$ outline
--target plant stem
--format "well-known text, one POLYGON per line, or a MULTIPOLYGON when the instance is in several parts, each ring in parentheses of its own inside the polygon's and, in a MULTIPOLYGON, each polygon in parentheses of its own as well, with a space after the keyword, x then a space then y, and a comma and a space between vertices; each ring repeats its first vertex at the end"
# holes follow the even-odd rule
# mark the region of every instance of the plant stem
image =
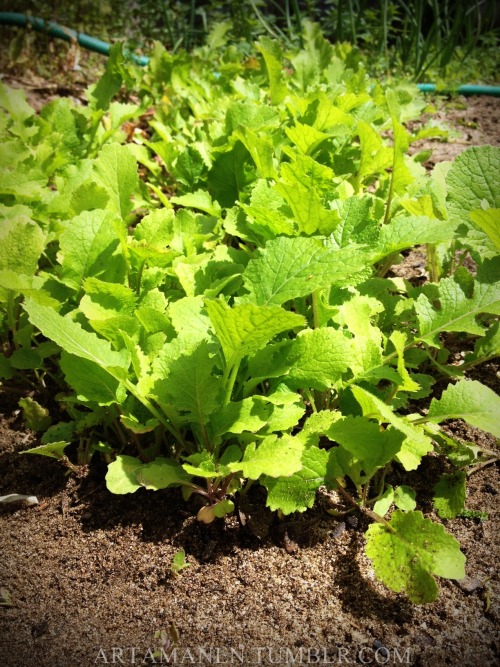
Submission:
POLYGON ((226 405, 230 402, 232 393, 238 372, 240 364, 240 360, 238 360, 233 366, 230 373, 229 377, 227 381, 226 390, 224 401, 224 405, 226 405))
POLYGON ((315 401, 313 394, 310 389, 304 389, 304 392, 306 395, 314 412, 317 413, 317 409, 315 401))
POLYGON ((426 251, 428 263, 427 267, 429 275, 430 282, 435 283, 439 282, 440 274, 437 258, 436 252, 436 248, 434 244, 426 244, 426 251))
POLYGON ((353 505, 357 508, 363 513, 378 523, 382 524, 385 528, 391 532, 396 532, 395 530, 387 520, 371 510, 365 507, 359 505, 355 499, 345 490, 341 484, 341 480, 336 479, 337 489, 342 496, 352 505, 353 505))
POLYGON ((313 326, 315 330, 320 327, 319 303, 319 300, 321 292, 321 287, 312 292, 312 302, 313 322, 313 326))

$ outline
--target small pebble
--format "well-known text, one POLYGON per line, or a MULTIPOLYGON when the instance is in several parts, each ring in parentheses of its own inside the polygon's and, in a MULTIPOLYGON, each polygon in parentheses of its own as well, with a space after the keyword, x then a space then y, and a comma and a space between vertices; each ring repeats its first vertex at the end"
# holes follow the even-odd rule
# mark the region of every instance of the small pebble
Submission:
POLYGON ((456 582, 460 589, 466 593, 471 593, 479 589, 483 588, 482 582, 475 578, 469 577, 465 577, 465 578, 456 582))
POLYGON ((388 650, 380 640, 375 640, 373 643, 373 647, 377 652, 379 657, 389 658, 390 656, 389 650, 388 650))

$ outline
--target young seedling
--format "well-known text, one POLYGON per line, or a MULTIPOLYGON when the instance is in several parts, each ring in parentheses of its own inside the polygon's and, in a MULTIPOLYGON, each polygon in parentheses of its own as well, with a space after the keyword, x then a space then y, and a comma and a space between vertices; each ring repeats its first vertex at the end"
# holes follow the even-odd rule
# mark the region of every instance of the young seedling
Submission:
POLYGON ((186 557, 185 550, 182 548, 175 553, 170 568, 171 573, 175 576, 179 575, 182 570, 191 566, 191 564, 186 561, 186 557))

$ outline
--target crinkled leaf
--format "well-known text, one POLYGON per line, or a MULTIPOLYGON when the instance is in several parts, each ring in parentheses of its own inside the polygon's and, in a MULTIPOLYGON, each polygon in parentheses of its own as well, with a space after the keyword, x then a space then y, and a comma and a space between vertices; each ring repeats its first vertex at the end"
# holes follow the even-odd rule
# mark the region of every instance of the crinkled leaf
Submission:
POLYGON ((251 479, 258 479, 263 475, 275 478, 291 476, 302 468, 301 458, 304 450, 304 445, 300 439, 284 433, 281 438, 274 435, 267 436, 258 445, 251 443, 246 447, 242 461, 238 463, 233 463, 228 466, 234 472, 241 471, 244 477, 251 479))
POLYGON ((280 305, 291 299, 309 294, 318 288, 334 285, 339 286, 356 282, 356 273, 362 271, 366 265, 366 256, 362 250, 357 248, 330 249, 326 247, 321 239, 300 237, 291 238, 280 237, 268 242, 257 258, 251 260, 243 274, 244 283, 250 294, 243 299, 261 305, 280 305))
POLYGON ((343 332, 332 328, 321 328, 312 330, 308 329, 301 332, 294 340, 287 343, 279 357, 279 363, 289 366, 289 370, 286 374, 286 382, 292 388, 312 388, 322 391, 329 389, 337 382, 348 369, 350 364, 350 341, 343 332))
POLYGON ((478 269, 477 278, 474 282, 472 295, 469 294, 469 280, 457 273, 452 277, 443 279, 435 289, 435 294, 428 296, 423 292, 414 303, 420 326, 419 338, 433 345, 439 345, 438 334, 444 331, 466 332, 482 336, 485 328, 476 321, 477 316, 483 313, 500 315, 500 284, 497 279, 500 274, 500 256, 490 260, 486 260, 478 269))
POLYGON ((212 374, 216 362, 209 354, 207 341, 199 341, 194 348, 189 348, 178 356, 170 359, 168 364, 165 364, 166 376, 161 378, 155 383, 154 392, 162 402, 173 404, 178 412, 183 414, 185 419, 202 424, 206 423, 210 414, 217 408, 220 388, 220 379, 212 374))
POLYGON ((426 243, 435 244, 451 240, 454 236, 455 224, 447 221, 440 221, 423 216, 414 216, 410 217, 399 217, 381 228, 378 245, 375 251, 375 255, 372 259, 376 261, 388 255, 416 245, 426 243))
POLYGON ((392 428, 385 430, 381 430, 378 424, 363 417, 356 417, 348 416, 334 422, 328 430, 327 434, 329 438, 337 442, 357 459, 367 476, 372 475, 376 469, 382 467, 396 456, 401 449, 404 438, 404 434, 392 428))
POLYGON ((365 535, 367 539, 366 554, 372 561, 377 577, 391 589, 398 593, 404 590, 412 602, 419 604, 431 602, 437 598, 438 588, 434 576, 461 580, 465 575, 465 557, 460 550, 458 541, 445 531, 442 525, 433 523, 430 519, 426 519, 420 511, 403 512, 397 509, 391 516, 390 524, 392 531, 380 524, 372 524, 365 535))
POLYGON ((324 482, 328 457, 328 452, 315 446, 309 446, 302 455, 302 468, 288 477, 282 477, 278 479, 266 476, 260 479, 261 484, 266 487, 268 493, 267 500, 267 506, 272 510, 280 510, 286 515, 295 512, 302 512, 313 506, 317 490, 324 482))
POLYGON ((446 178, 446 183, 448 190, 447 209, 450 220, 457 224, 459 237, 462 243, 471 247, 478 253, 478 259, 494 256, 498 251, 486 232, 480 229, 470 221, 469 214, 473 211, 484 208, 483 200, 490 209, 500 208, 500 189, 498 185, 498 175, 500 171, 500 148, 491 146, 469 147, 453 161, 446 178))
POLYGON ((282 332, 305 324, 304 318, 297 314, 286 311, 277 306, 258 306, 247 304, 231 308, 224 302, 220 300, 206 300, 206 308, 216 334, 222 346, 227 365, 231 366, 244 357, 252 354, 267 344, 273 337, 282 332))

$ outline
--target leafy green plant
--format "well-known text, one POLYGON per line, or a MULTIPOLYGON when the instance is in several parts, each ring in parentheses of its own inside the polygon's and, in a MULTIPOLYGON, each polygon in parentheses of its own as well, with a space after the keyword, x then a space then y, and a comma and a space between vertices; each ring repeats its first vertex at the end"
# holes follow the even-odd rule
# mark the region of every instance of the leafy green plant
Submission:
MULTIPOLYGON (((116 46, 103 79, 89 90, 89 105, 83 110, 59 100, 36 116, 18 92, 0 89, 5 156, 0 191, 3 242, 0 269, 3 347, 0 369, 6 381, 27 376, 32 384, 51 382, 66 420, 50 425, 42 453, 60 458, 67 443, 79 442, 82 463, 98 451, 108 460, 107 489, 116 494, 180 487, 185 498, 197 494, 203 502, 197 518, 206 524, 229 515, 254 483, 266 488, 268 508, 287 514, 308 510, 324 486, 339 498, 335 512, 360 511, 373 522, 367 532, 367 551, 379 578, 417 603, 433 601, 438 591, 435 577, 463 578, 465 559, 456 540, 417 508, 413 490, 404 485, 394 490, 386 480, 393 466, 413 472, 433 449, 446 456, 460 447, 439 425, 457 417, 498 437, 499 398, 489 388, 467 378, 463 371, 498 353, 499 259, 494 225, 490 224, 499 206, 496 178, 500 150, 491 147, 473 148, 429 176, 416 158, 406 155, 410 141, 435 131, 428 127, 413 136, 404 126, 426 107, 411 84, 389 89, 368 78, 356 51, 327 43, 317 27, 306 23, 303 49, 284 55, 279 44, 263 36, 250 56, 217 38, 191 55, 169 53, 158 44, 149 69, 141 79, 116 46), (414 245, 425 245, 434 259, 433 280, 421 286, 390 276, 390 267, 414 245), (439 375, 450 384, 425 413, 422 406, 439 375), (451 353, 460 344, 470 351, 463 367, 455 365, 451 353), (111 99, 137 87, 135 103, 111 99), (474 272, 462 265, 467 254, 476 261, 474 272), (397 560, 397 576, 388 575, 397 560)), ((496 453, 470 450, 460 469, 494 460, 496 453)))

